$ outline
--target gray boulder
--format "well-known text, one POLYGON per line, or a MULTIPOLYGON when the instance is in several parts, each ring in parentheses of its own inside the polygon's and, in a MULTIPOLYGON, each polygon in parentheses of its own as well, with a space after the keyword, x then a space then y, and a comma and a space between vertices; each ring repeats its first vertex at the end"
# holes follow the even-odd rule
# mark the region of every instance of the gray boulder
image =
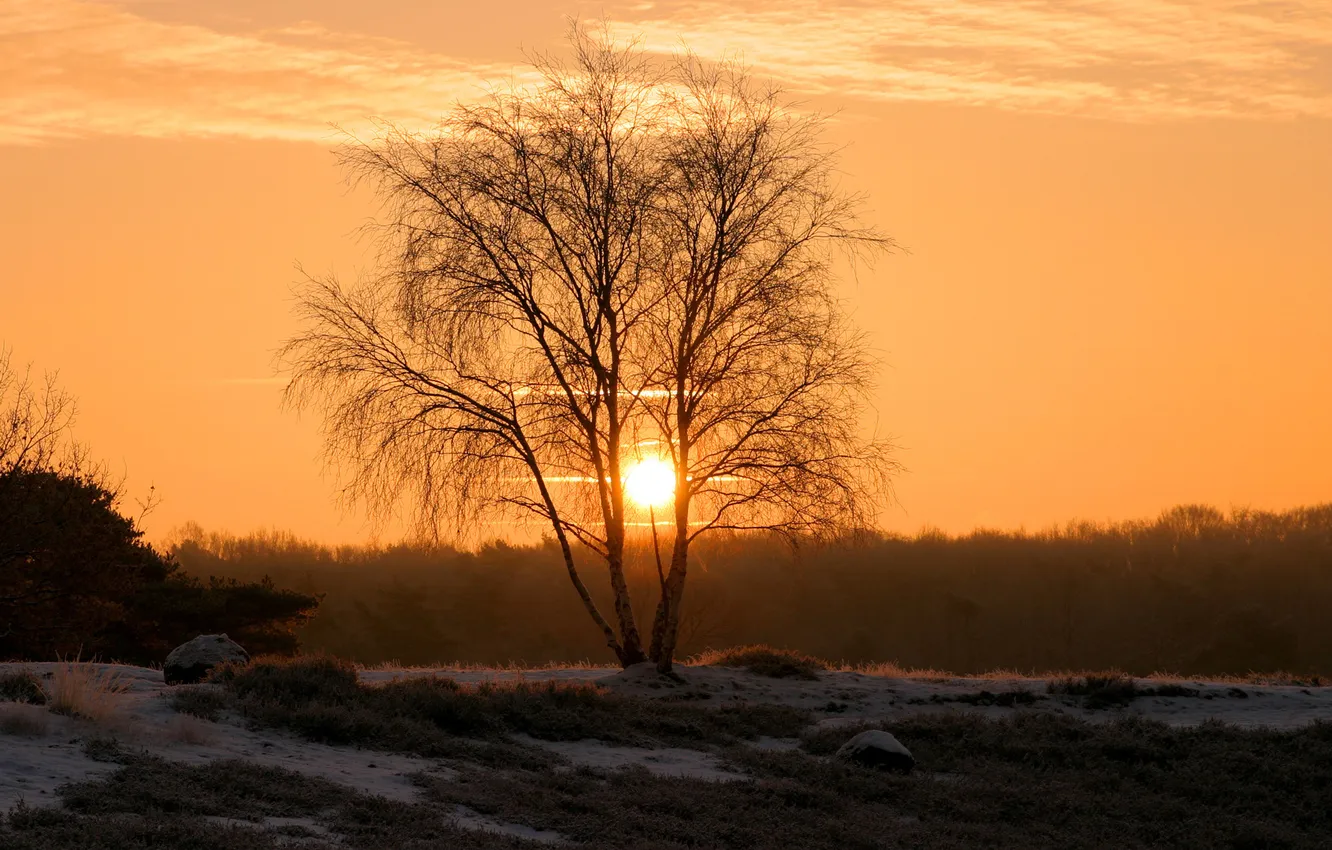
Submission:
POLYGON ((915 759, 907 748, 888 732, 880 730, 868 730, 853 737, 839 748, 836 754, 837 758, 865 766, 905 773, 909 773, 915 765, 915 759))
POLYGON ((226 662, 249 663, 250 656, 244 649, 225 634, 215 635, 201 635, 173 649, 167 656, 163 671, 166 685, 189 684, 200 682, 213 667, 226 662))

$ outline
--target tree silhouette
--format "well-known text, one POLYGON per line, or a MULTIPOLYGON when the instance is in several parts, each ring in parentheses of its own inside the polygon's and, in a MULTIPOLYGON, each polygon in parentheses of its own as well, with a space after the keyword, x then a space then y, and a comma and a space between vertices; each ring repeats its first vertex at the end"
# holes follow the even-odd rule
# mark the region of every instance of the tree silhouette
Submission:
POLYGON ((268 579, 253 584, 213 578, 206 583, 184 574, 175 560, 158 552, 145 541, 137 520, 122 511, 123 491, 71 436, 77 408, 72 396, 60 388, 53 372, 36 381, 30 368, 14 369, 8 349, 0 349, 0 520, 0 658, 51 658, 78 652, 137 663, 161 662, 172 647, 198 634, 227 631, 255 652, 294 652, 298 645, 294 631, 312 616, 319 598, 276 588, 268 579))
POLYGON ((462 533, 488 518, 537 518, 550 527, 583 605, 622 665, 651 660, 670 671, 692 538, 712 528, 841 529, 870 515, 865 501, 891 468, 883 445, 859 439, 860 414, 872 372, 861 339, 850 329, 832 294, 834 252, 884 249, 890 242, 855 222, 858 201, 832 185, 833 156, 819 142, 820 119, 798 114, 729 65, 709 71, 689 56, 668 67, 652 61, 635 45, 621 47, 574 27, 572 68, 550 57, 536 58, 537 85, 500 90, 478 105, 458 105, 433 132, 415 133, 388 126, 371 142, 352 141, 341 155, 352 179, 373 184, 384 204, 380 266, 353 286, 331 277, 308 279, 298 302, 304 325, 279 356, 292 375, 287 401, 322 410, 327 455, 345 472, 345 495, 382 516, 408 500, 424 533, 436 535, 447 521, 462 533), (643 460, 671 463, 674 542, 646 652, 625 577, 625 538, 639 525, 657 531, 654 505, 635 505, 625 490, 643 460), (603 616, 582 578, 571 541, 578 541, 607 567, 614 613, 603 616))

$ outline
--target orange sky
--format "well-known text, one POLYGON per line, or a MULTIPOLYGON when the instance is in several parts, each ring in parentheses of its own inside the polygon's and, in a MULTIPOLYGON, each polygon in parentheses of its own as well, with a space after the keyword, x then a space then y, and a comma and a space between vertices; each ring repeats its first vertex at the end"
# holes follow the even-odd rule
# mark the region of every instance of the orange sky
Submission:
POLYGON ((897 435, 906 467, 886 527, 1042 526, 1076 516, 1099 519, 1147 515, 1184 500, 1275 509, 1332 499, 1332 5, 1316 0, 1253 4, 1226 0, 1038 2, 908 0, 764 3, 743 0, 648 3, 441 2, 0 0, 0 338, 21 359, 56 369, 81 402, 80 435, 140 492, 153 483, 165 501, 146 523, 154 537, 187 520, 235 532, 271 526, 330 541, 364 539, 364 522, 334 507, 332 482, 322 477, 314 422, 279 412, 271 354, 289 332, 294 264, 351 274, 367 257, 351 231, 374 210, 368 196, 347 193, 332 160, 330 123, 362 129, 370 115, 423 124, 485 81, 522 73, 522 48, 559 48, 565 14, 605 15, 619 32, 646 32, 649 48, 671 51, 681 35, 704 56, 733 51, 819 109, 835 110, 847 182, 870 193, 873 222, 911 248, 847 284, 846 295, 887 362, 878 401, 878 430, 897 435))

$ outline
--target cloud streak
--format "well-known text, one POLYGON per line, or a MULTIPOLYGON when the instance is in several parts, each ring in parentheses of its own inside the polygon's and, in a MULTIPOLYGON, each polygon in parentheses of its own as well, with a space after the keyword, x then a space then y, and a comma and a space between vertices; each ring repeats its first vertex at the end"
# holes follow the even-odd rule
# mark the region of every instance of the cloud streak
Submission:
POLYGON ((221 33, 201 26, 152 21, 115 6, 75 0, 0 0, 0 142, 21 143, 106 134, 161 138, 188 136, 237 136, 278 139, 327 140, 330 123, 358 124, 373 115, 413 123, 430 123, 457 98, 475 95, 483 81, 508 74, 508 67, 478 65, 423 51, 395 40, 327 31, 314 25, 242 34, 221 33))
MULTIPOLYGON (((1332 117, 1332 5, 1320 0, 1249 3, 1225 0, 790 0, 777 4, 752 0, 684 0, 641 5, 612 16, 615 30, 645 33, 650 48, 670 50, 682 41, 707 58, 739 53, 758 70, 800 94, 836 96, 840 105, 887 101, 930 102, 1141 121, 1190 119, 1332 117)), ((150 20, 128 5, 74 0, 0 0, 0 143, 32 143, 100 135, 164 138, 212 136, 328 141, 331 122, 357 129, 372 115, 417 126, 433 122, 455 99, 477 95, 486 81, 509 77, 508 64, 467 62, 400 40, 332 30, 317 24, 224 33, 203 25, 150 20)))
POLYGON ((1130 120, 1197 118, 1332 117, 1332 5, 1323 0, 1290 0, 1260 3, 1229 0, 787 0, 781 3, 736 0, 693 0, 650 5, 619 22, 622 29, 642 32, 655 44, 680 39, 705 57, 741 53, 746 60, 798 91, 880 101, 915 101, 972 104, 1026 111, 1079 114, 1130 120))

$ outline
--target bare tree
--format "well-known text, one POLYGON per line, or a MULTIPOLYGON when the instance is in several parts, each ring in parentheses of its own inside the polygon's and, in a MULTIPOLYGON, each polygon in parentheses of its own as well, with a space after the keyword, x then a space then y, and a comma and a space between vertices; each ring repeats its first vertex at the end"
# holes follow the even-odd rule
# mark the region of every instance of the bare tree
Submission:
POLYGON ((371 181, 384 201, 380 267, 353 287, 331 278, 309 280, 299 297, 304 329, 284 346, 280 359, 292 372, 287 401, 322 410, 327 454, 345 472, 345 495, 383 515, 408 499, 422 531, 435 533, 449 520, 457 531, 490 517, 536 516, 553 530, 579 598, 624 666, 650 659, 670 671, 691 540, 711 528, 771 528, 793 533, 853 525, 867 516, 863 497, 889 467, 879 445, 858 440, 860 409, 872 372, 860 338, 849 328, 832 294, 834 245, 882 249, 888 241, 855 224, 856 201, 831 185, 832 155, 818 146, 819 121, 785 110, 775 92, 759 92, 735 69, 706 70, 690 58, 664 70, 633 45, 623 48, 574 28, 572 67, 539 56, 535 88, 508 87, 476 105, 459 105, 434 132, 420 134, 387 127, 377 140, 349 144, 342 157, 353 179, 371 181), (625 536, 639 523, 658 530, 652 505, 634 507, 625 490, 645 449, 674 463, 674 530, 669 575, 658 558, 660 592, 649 653, 644 651, 625 577, 625 536), (614 623, 600 612, 581 576, 574 541, 608 567, 614 623))
POLYGON ((863 339, 843 314, 834 291, 834 261, 892 248, 892 241, 858 222, 859 197, 840 191, 833 180, 834 153, 821 144, 822 118, 792 110, 775 90, 757 87, 737 65, 707 65, 687 56, 678 65, 673 128, 667 149, 673 183, 665 194, 670 233, 665 291, 651 317, 650 382, 644 409, 661 433, 676 475, 672 556, 654 621, 649 654, 663 672, 670 670, 676 644, 691 541, 713 529, 769 529, 792 536, 872 525, 874 497, 883 492, 894 469, 886 443, 863 439, 860 434, 875 370, 863 339))
POLYGON ((31 363, 19 370, 12 363, 12 351, 7 347, 0 347, 0 472, 48 468, 66 459, 76 448, 69 435, 77 412, 74 398, 59 387, 57 374, 49 371, 40 380, 34 376, 31 363))
POLYGON ((624 574, 625 515, 622 452, 625 424, 633 415, 639 388, 625 386, 625 351, 651 306, 648 298, 656 199, 664 182, 657 150, 662 112, 648 64, 636 49, 615 49, 575 31, 573 71, 551 58, 537 59, 541 82, 534 92, 511 88, 478 105, 457 107, 434 134, 415 134, 391 128, 377 141, 351 144, 342 157, 354 178, 374 182, 386 203, 383 274, 351 290, 333 280, 313 281, 300 298, 308 330, 288 343, 282 355, 294 371, 287 398, 295 405, 317 402, 323 407, 328 448, 351 469, 347 494, 387 510, 407 491, 414 495, 422 528, 434 531, 449 512, 458 525, 496 512, 534 515, 550 523, 579 596, 622 664, 645 660, 624 574), (616 628, 600 613, 578 572, 571 537, 602 556, 609 568, 616 628))
MULTIPOLYGON (((31 363, 20 370, 13 365, 11 348, 0 346, 0 497, 26 473, 48 469, 66 458, 74 448, 69 434, 77 410, 73 397, 59 387, 55 373, 48 373, 40 380, 34 378, 31 363)), ((29 555, 30 547, 28 539, 5 533, 4 523, 0 523, 0 572, 12 575, 16 564, 29 555)), ((0 608, 20 598, 17 592, 5 586, 0 592, 0 608)), ((13 627, 8 622, 3 632, 7 634, 13 627)))

